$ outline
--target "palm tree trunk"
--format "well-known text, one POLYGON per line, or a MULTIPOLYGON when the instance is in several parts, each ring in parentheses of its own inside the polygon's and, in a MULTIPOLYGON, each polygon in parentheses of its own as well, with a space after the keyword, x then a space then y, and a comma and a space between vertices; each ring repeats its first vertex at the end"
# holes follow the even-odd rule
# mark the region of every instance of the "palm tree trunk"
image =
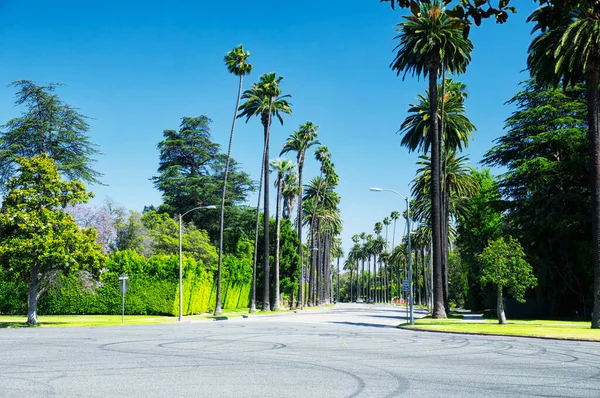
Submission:
MULTIPOLYGON (((252 284, 251 303, 249 312, 251 313, 256 312, 256 283, 257 273, 258 251, 259 226, 260 220, 260 208, 262 191, 264 163, 262 163, 261 167, 261 171, 259 181, 258 195, 257 204, 257 211, 255 229, 254 251, 253 258, 253 273, 252 284)), ((263 159, 265 155, 263 148, 263 159)))
POLYGON ((264 134, 265 139, 263 164, 264 184, 264 198, 263 217, 264 239, 264 250, 263 254, 264 258, 263 301, 262 311, 270 311, 270 274, 269 270, 270 266, 270 247, 269 224, 269 152, 270 131, 272 114, 272 106, 273 98, 270 98, 269 110, 267 115, 268 121, 265 127, 264 134))
POLYGON ((314 239, 315 235, 314 228, 315 230, 315 226, 311 224, 310 227, 310 235, 311 233, 309 251, 310 249, 310 260, 309 283, 309 289, 308 287, 309 295, 307 305, 311 307, 315 305, 315 291, 316 269, 316 264, 315 260, 316 254, 314 249, 315 247, 314 239))
POLYGON ((592 209, 593 255, 594 273, 593 296, 594 303, 591 327, 595 329, 600 328, 600 122, 599 115, 600 111, 599 84, 599 80, 597 68, 598 62, 594 65, 589 67, 586 71, 586 84, 587 88, 589 149, 591 162, 591 177, 592 209))
POLYGON ((230 162, 230 158, 236 123, 238 110, 241 98, 243 83, 243 74, 240 74, 239 85, 237 98, 230 135, 228 150, 224 175, 224 180, 222 194, 221 207, 220 222, 219 245, 218 262, 217 283, 216 302, 214 314, 215 316, 222 315, 221 302, 222 265, 223 249, 224 214, 227 183, 228 174, 230 162))
POLYGON ((320 219, 317 223, 317 244, 316 259, 317 257, 316 266, 316 281, 315 285, 316 291, 316 305, 318 306, 322 305, 323 293, 323 261, 324 253, 323 240, 322 235, 320 230, 321 224, 320 219))
POLYGON ((449 212, 450 198, 449 196, 451 187, 449 181, 446 185, 446 189, 443 198, 443 222, 442 227, 443 231, 442 244, 443 266, 444 280, 444 303, 446 312, 449 313, 450 309, 449 300, 449 267, 448 263, 449 251, 449 212))
POLYGON ((350 302, 353 302, 353 279, 352 264, 350 267, 350 302))
POLYGON ((281 194, 283 179, 283 173, 278 176, 277 196, 276 203, 276 241, 275 245, 274 266, 274 288, 275 292, 274 293, 273 310, 278 311, 280 310, 279 295, 280 295, 279 272, 280 239, 281 208, 281 194))
POLYGON ((299 259, 300 265, 299 263, 300 275, 298 285, 298 297, 297 308, 302 310, 304 305, 304 296, 303 292, 304 288, 304 261, 303 256, 302 233, 302 193, 303 189, 302 184, 303 162, 303 158, 300 153, 298 156, 298 173, 299 187, 298 202, 297 223, 297 227, 299 244, 298 249, 299 259))
MULTIPOLYGON (((441 155, 440 136, 438 126, 438 116, 437 101, 430 101, 430 130, 432 135, 431 164, 432 173, 431 180, 431 190, 432 212, 431 216, 432 222, 433 248, 434 277, 435 281, 435 298, 434 303, 433 318, 447 318, 444 304, 443 285, 442 246, 441 211, 441 155)), ((431 98, 438 98, 437 91, 437 74, 439 69, 438 65, 434 65, 429 68, 429 89, 431 98)))

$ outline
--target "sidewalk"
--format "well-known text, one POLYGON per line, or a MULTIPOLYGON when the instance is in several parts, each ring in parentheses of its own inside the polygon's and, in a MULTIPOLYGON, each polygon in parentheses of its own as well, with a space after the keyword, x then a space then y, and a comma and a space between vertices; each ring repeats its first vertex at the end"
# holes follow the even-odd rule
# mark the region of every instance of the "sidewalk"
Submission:
POLYGON ((469 310, 461 309, 455 309, 455 311, 461 313, 463 318, 462 320, 466 322, 485 322, 485 321, 482 315, 477 313, 474 313, 469 310))

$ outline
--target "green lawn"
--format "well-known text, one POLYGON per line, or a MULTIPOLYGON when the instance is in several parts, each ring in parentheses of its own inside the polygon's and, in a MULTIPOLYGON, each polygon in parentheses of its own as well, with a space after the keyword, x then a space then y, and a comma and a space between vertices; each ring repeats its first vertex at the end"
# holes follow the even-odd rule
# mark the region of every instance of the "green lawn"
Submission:
POLYGON ((466 322, 457 317, 443 320, 428 318, 416 319, 414 327, 407 324, 400 325, 404 327, 425 330, 431 330, 460 333, 467 333, 490 334, 553 338, 566 339, 570 339, 593 340, 600 341, 600 330, 590 328, 590 322, 576 321, 532 320, 508 320, 506 325, 501 325, 494 319, 487 319, 483 322, 466 322))
MULTIPOLYGON (((122 324, 122 320, 121 315, 47 315, 49 316, 39 315, 38 319, 40 327, 71 327, 94 326, 113 326, 122 324)), ((250 315, 249 308, 240 308, 223 310, 223 315, 219 317, 212 316, 212 313, 207 313, 188 316, 184 316, 183 322, 213 319, 219 319, 237 317, 241 317, 245 315, 256 316, 291 312, 288 310, 265 312, 258 311, 250 315)), ((171 316, 149 316, 125 315, 125 325, 154 324, 177 323, 177 317, 171 316)), ((0 315, 0 328, 11 328, 26 327, 26 316, 8 316, 0 315)))

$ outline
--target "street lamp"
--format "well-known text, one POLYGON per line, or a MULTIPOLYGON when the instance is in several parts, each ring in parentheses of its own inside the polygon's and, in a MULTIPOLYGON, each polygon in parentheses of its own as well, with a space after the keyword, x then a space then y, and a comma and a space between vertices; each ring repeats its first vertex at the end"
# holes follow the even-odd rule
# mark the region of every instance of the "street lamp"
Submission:
POLYGON ((182 217, 191 212, 200 209, 216 209, 216 206, 212 205, 205 205, 193 208, 182 214, 179 214, 179 312, 178 321, 181 322, 182 320, 182 314, 183 294, 182 271, 182 217))
POLYGON ((411 231, 410 226, 410 210, 409 197, 406 196, 394 190, 373 187, 369 190, 376 192, 391 192, 406 200, 407 218, 408 242, 408 253, 409 283, 409 294, 410 316, 410 324, 414 325, 413 298, 413 282, 411 252, 411 239, 410 235, 411 231))

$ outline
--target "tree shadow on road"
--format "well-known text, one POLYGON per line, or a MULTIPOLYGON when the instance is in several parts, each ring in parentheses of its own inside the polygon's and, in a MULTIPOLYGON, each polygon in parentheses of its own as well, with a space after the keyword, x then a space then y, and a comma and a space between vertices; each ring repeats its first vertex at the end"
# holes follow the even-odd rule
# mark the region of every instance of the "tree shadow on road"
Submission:
POLYGON ((329 322, 335 324, 340 324, 354 326, 368 327, 385 328, 395 328, 395 326, 390 325, 386 325, 370 323, 358 322, 339 321, 335 321, 333 322, 329 322))

